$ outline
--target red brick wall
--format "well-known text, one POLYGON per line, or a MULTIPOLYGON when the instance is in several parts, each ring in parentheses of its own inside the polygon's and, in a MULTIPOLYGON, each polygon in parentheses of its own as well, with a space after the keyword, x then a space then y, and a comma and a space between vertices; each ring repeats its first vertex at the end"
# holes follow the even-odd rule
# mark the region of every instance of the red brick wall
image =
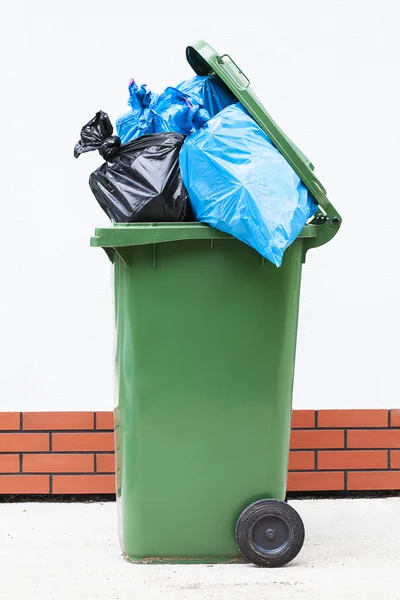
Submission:
MULTIPOLYGON (((114 493, 113 417, 111 412, 8 412, 0 414, 0 495, 11 494, 103 494, 114 493)), ((400 490, 400 409, 378 410, 298 410, 293 413, 291 445, 288 480, 288 490, 293 492, 338 491, 400 490)))

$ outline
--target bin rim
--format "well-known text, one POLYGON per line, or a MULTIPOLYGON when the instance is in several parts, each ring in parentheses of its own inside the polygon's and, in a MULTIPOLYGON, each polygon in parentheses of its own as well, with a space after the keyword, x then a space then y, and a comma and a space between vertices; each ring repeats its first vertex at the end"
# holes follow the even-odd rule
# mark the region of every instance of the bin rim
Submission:
MULTIPOLYGON (((112 226, 96 228, 95 234, 91 239, 90 243, 92 247, 110 248, 117 248, 142 245, 190 240, 224 240, 235 239, 234 237, 205 224, 195 222, 193 223, 115 223, 112 226)), ((319 227, 315 225, 307 225, 302 231, 298 237, 312 241, 317 237, 319 227)))

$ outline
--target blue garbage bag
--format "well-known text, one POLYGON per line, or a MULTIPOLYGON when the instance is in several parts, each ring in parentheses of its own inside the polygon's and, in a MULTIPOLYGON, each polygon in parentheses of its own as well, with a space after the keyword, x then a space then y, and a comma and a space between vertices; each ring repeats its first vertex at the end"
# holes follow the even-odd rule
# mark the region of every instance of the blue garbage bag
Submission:
POLYGON ((296 173, 267 136, 239 103, 227 107, 206 123, 202 128, 186 139, 180 153, 180 166, 183 180, 189 195, 196 220, 206 223, 237 238, 254 248, 257 252, 277 266, 281 265, 284 252, 300 233, 307 221, 317 210, 318 206, 296 173))
POLYGON ((131 111, 118 118, 116 124, 117 134, 124 144, 143 135, 167 132, 175 132, 185 135, 189 135, 197 130, 211 117, 230 104, 236 102, 235 97, 218 77, 203 77, 197 76, 181 83, 177 88, 167 87, 162 94, 158 95, 147 90, 146 85, 139 86, 132 80, 129 85, 129 98, 128 103, 131 107, 131 111))
POLYGON ((228 106, 237 102, 237 99, 219 77, 215 76, 195 76, 192 78, 182 82, 176 88, 186 94, 201 107, 208 111, 211 118, 228 106))
POLYGON ((166 88, 162 94, 158 95, 146 90, 145 84, 140 87, 133 81, 129 84, 129 98, 128 102, 132 110, 118 118, 116 124, 117 135, 121 138, 123 144, 133 140, 143 135, 168 132, 175 132, 184 135, 188 135, 201 127, 210 117, 209 113, 194 99, 193 101, 189 95, 173 87, 166 88))
POLYGON ((152 92, 147 90, 147 85, 138 86, 133 78, 129 84, 129 95, 128 104, 132 109, 117 119, 116 126, 117 134, 121 139, 122 145, 143 135, 154 133, 153 128, 153 115, 151 111, 151 107, 156 101, 158 96, 152 92))
POLYGON ((187 94, 173 87, 167 87, 152 105, 151 110, 153 117, 153 133, 172 132, 188 135, 200 128, 210 117, 208 111, 201 107, 199 103, 194 100, 187 94))

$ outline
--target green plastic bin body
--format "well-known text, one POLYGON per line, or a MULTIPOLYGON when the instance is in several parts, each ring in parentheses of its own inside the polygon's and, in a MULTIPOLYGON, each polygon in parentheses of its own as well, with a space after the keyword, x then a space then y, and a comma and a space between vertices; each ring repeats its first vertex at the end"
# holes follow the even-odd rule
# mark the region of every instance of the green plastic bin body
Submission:
POLYGON ((246 506, 258 498, 285 499, 300 283, 304 246, 316 233, 316 227, 307 227, 285 254, 282 267, 278 269, 244 244, 201 224, 149 225, 126 225, 97 231, 92 243, 107 248, 114 263, 118 401, 115 412, 116 434, 117 495, 119 503, 121 544, 125 555, 131 560, 224 561, 238 556, 234 533, 236 520, 246 506), (124 244, 111 249, 112 240, 124 244), (156 242, 165 238, 177 241, 156 242))
POLYGON ((91 244, 104 249, 113 263, 115 292, 117 405, 115 411, 117 493, 121 544, 126 557, 134 561, 201 562, 229 561, 240 556, 235 541, 235 524, 242 510, 254 501, 263 498, 285 499, 301 274, 306 251, 329 241, 339 229, 340 217, 325 196, 325 191, 313 174, 313 166, 276 126, 245 82, 241 84, 243 74, 228 56, 219 57, 204 41, 188 48, 188 59, 198 74, 217 73, 247 107, 262 127, 270 136, 316 197, 321 208, 314 220, 284 254, 282 266, 278 269, 244 244, 203 224, 133 224, 97 229, 91 244))

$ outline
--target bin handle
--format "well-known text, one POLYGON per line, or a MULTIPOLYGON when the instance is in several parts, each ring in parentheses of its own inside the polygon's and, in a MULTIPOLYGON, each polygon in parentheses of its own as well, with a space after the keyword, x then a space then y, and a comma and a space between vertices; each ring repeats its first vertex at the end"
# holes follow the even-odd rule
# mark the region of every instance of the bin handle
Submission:
POLYGON ((342 219, 340 215, 328 200, 323 208, 323 213, 320 209, 309 224, 311 226, 315 229, 316 235, 310 238, 304 239, 303 248, 303 262, 305 262, 305 256, 308 250, 321 246, 327 243, 336 235, 340 228, 342 223, 342 219))
POLYGON ((243 72, 236 63, 230 56, 230 55, 225 53, 217 58, 219 65, 224 69, 226 77, 232 81, 235 86, 241 90, 245 90, 249 87, 250 83, 249 79, 243 72), (245 85, 242 84, 244 79, 245 85))

